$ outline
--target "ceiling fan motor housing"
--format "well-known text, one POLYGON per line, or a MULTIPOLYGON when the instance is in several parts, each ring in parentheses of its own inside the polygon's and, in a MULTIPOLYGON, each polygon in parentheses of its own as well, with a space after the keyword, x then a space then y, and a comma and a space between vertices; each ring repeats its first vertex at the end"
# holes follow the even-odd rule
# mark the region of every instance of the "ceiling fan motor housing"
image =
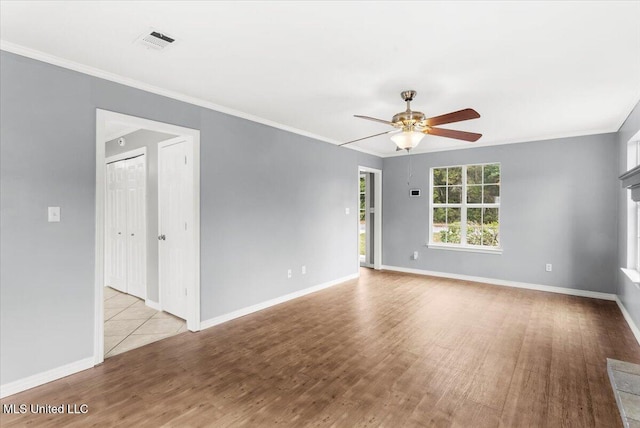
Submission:
POLYGON ((417 111, 406 111, 395 114, 393 117, 392 122, 395 123, 401 122, 404 126, 412 125, 422 121, 426 119, 425 115, 421 112, 417 111))
POLYGON ((426 116, 421 112, 417 111, 411 111, 410 103, 418 93, 414 90, 401 91, 401 98, 407 103, 407 107, 406 111, 395 114, 392 119, 393 126, 397 127, 409 132, 414 130, 414 126, 420 126, 422 121, 426 120, 426 116))

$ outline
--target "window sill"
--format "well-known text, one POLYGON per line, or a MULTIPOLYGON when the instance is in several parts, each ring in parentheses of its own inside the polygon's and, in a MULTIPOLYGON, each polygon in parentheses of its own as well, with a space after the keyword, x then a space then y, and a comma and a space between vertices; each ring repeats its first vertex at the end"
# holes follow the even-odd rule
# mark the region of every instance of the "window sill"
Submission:
POLYGON ((622 272, 635 284, 638 285, 640 284, 640 272, 637 272, 639 271, 633 269, 621 268, 622 272))
POLYGON ((490 254, 502 254, 503 251, 502 248, 485 248, 466 246, 458 246, 439 244, 435 244, 429 243, 431 244, 427 244, 427 247, 433 249, 456 251, 470 252, 490 254))

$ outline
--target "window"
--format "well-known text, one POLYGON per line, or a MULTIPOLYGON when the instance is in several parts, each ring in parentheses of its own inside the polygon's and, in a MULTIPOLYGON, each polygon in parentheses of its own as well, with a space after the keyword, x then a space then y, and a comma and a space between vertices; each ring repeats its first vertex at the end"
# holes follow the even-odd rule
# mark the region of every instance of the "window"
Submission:
POLYGON ((636 230, 635 251, 635 267, 636 271, 640 272, 640 202, 635 202, 636 220, 636 230))
POLYGON ((431 200, 429 246, 438 247, 477 249, 500 251, 499 226, 500 196, 500 163, 431 168, 431 200))
MULTIPOLYGON (((635 270, 640 272, 640 202, 635 202, 635 221, 636 219, 635 241, 633 244, 635 251, 635 270)), ((635 145, 635 166, 640 166, 640 141, 636 141, 633 145, 635 145)), ((630 237, 633 234, 629 233, 630 237)))
POLYGON ((627 208, 626 212, 627 224, 627 249, 626 260, 621 261, 623 265, 621 269, 629 279, 637 285, 640 285, 640 203, 637 196, 632 189, 637 182, 636 167, 640 166, 640 130, 628 141, 627 154, 627 172, 620 176, 623 184, 626 188, 627 200, 627 208))
MULTIPOLYGON (((640 272, 640 202, 633 201, 630 190, 627 190, 628 197, 627 220, 628 235, 627 248, 627 268, 640 272)), ((631 170, 640 164, 640 142, 632 138, 628 144, 627 159, 627 164, 628 170, 631 170)))

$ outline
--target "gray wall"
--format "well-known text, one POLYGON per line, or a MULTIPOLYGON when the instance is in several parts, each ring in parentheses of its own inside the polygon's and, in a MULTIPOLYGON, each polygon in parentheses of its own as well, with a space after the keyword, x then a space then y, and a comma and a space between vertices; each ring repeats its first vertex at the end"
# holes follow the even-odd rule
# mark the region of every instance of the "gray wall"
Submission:
POLYGON ((615 134, 599 135, 432 153, 420 155, 385 158, 383 164, 384 211, 383 222, 383 264, 442 272, 612 293, 615 292, 617 234, 616 215, 617 193, 613 191, 617 183, 617 154, 615 148, 615 134), (504 251, 501 255, 427 249, 429 197, 429 168, 434 167, 489 162, 501 162, 501 241, 504 251), (411 199, 407 194, 410 187, 423 188, 423 197, 411 199), (408 187, 407 183, 409 158, 412 163, 413 177, 408 187), (545 272, 545 263, 553 263, 553 272, 545 272), (412 253, 418 250, 419 260, 410 260, 412 253))
POLYGON ((99 108, 201 130, 201 319, 207 319, 272 298, 349 275, 357 272, 357 165, 382 168, 382 159, 294 134, 1 51, 0 64, 0 218, 1 222, 0 255, 0 360, 2 384, 92 356, 94 316, 95 123, 95 108, 99 108), (48 205, 61 206, 61 223, 47 223, 46 215, 48 205), (300 275, 301 264, 307 265, 307 276, 300 275), (293 268, 293 279, 287 279, 286 271, 293 268))
POLYGON ((124 136, 125 140, 125 146, 119 146, 118 138, 105 142, 105 156, 108 157, 140 148, 146 147, 146 172, 147 176, 146 187, 147 252, 147 299, 157 303, 159 299, 159 284, 158 275, 159 263, 158 218, 158 143, 174 137, 175 135, 144 129, 140 129, 124 136))
MULTIPOLYGON (((634 109, 624 123, 617 134, 618 154, 618 162, 616 172, 620 175, 627 170, 627 151, 628 143, 631 138, 640 128, 640 102, 634 109)), ((619 181, 615 192, 618 199, 618 254, 617 267, 627 267, 627 241, 629 233, 627 230, 627 202, 629 198, 626 190, 622 188, 619 181)), ((640 326, 640 292, 622 271, 617 270, 617 294, 637 326, 640 326)))

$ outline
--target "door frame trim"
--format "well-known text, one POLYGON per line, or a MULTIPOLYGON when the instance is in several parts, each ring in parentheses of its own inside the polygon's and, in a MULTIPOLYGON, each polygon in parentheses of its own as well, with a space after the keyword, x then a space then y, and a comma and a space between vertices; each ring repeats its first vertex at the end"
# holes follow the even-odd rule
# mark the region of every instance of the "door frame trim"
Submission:
POLYGON ((181 136, 190 139, 192 143, 193 174, 194 236, 191 254, 193 270, 192 292, 188 304, 191 310, 188 312, 187 327, 190 331, 200 331, 200 130, 188 128, 96 108, 96 160, 95 205, 95 256, 94 289, 95 293, 94 308, 94 350, 93 360, 96 365, 104 362, 104 270, 105 220, 104 216, 105 202, 106 164, 105 152, 106 122, 111 121, 123 122, 142 128, 181 136))
MULTIPOLYGON (((356 214, 357 236, 359 240, 359 206, 360 202, 359 197, 359 186, 360 174, 361 172, 372 173, 374 177, 374 208, 375 220, 373 229, 374 247, 374 253, 373 268, 377 270, 382 269, 382 220, 383 216, 382 209, 383 204, 382 195, 382 175, 383 171, 379 169, 363 166, 358 166, 357 175, 358 185, 357 198, 358 216, 356 214)), ((358 271, 360 268, 359 251, 356 251, 356 264, 358 271)))

